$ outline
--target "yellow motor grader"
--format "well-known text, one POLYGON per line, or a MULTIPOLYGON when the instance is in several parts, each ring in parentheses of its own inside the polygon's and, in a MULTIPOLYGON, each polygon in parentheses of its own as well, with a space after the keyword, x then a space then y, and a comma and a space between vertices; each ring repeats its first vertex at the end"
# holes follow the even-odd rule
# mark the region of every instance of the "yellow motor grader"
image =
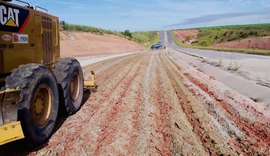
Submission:
MULTIPOLYGON (((53 16, 47 13, 47 11, 40 7, 33 7, 29 4, 20 0, 17 1, 24 4, 22 6, 12 3, 11 0, 0 0, 0 145, 24 138, 27 143, 31 146, 37 146, 47 141, 52 134, 57 118, 59 110, 63 110, 67 115, 71 115, 79 110, 82 104, 84 84, 88 86, 94 86, 94 81, 84 81, 82 69, 79 62, 74 58, 60 58, 59 31, 59 21, 58 17, 53 16)), ((91 74, 94 78, 94 73, 91 74)))

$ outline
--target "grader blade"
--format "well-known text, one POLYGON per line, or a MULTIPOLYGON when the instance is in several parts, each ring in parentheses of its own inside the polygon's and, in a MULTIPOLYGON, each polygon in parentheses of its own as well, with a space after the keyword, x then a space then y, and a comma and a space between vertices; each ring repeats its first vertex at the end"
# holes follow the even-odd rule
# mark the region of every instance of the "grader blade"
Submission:
POLYGON ((19 122, 11 122, 11 123, 4 125, 0 126, 0 145, 3 145, 7 143, 12 142, 17 140, 25 138, 24 137, 24 135, 22 130, 21 123, 19 122))
POLYGON ((91 71, 90 79, 89 80, 85 80, 84 83, 84 87, 85 89, 89 89, 93 91, 97 91, 97 88, 98 86, 95 81, 96 77, 94 71, 91 71))

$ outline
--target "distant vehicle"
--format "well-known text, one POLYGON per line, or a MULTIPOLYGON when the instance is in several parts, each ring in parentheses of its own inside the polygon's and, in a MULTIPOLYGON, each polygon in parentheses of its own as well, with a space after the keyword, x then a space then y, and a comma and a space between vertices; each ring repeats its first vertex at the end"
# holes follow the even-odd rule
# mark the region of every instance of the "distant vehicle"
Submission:
POLYGON ((164 47, 162 45, 158 43, 159 44, 155 44, 151 46, 151 49, 158 49, 164 47))

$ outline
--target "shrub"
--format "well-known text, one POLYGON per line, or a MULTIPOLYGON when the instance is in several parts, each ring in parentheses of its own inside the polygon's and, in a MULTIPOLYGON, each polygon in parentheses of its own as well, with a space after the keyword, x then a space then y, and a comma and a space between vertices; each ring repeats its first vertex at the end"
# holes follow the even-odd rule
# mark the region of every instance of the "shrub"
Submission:
POLYGON ((132 39, 132 34, 129 30, 125 30, 125 31, 120 34, 122 34, 128 38, 128 39, 132 39))

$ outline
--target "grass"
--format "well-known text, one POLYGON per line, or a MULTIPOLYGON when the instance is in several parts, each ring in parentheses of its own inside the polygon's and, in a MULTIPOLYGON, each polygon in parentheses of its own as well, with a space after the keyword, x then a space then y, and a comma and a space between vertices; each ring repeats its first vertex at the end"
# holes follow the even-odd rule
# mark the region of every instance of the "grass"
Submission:
POLYGON ((120 35, 120 33, 115 32, 108 30, 97 28, 89 26, 80 25, 72 24, 64 23, 66 24, 62 26, 62 30, 69 31, 76 31, 89 32, 101 35, 106 34, 120 35))
POLYGON ((245 53, 249 54, 264 55, 270 56, 270 50, 251 49, 235 48, 222 48, 207 46, 190 45, 184 43, 178 40, 173 32, 171 32, 171 33, 173 40, 178 46, 188 48, 202 49, 207 50, 212 50, 219 51, 230 52, 245 53))
MULTIPOLYGON (((267 29, 270 30, 270 26, 269 28, 270 24, 268 23, 264 23, 260 24, 253 24, 237 25, 232 25, 220 26, 206 27, 200 29, 267 29)), ((197 28, 199 29, 201 28, 197 28)))
POLYGON ((65 24, 61 26, 61 30, 68 31, 76 31, 89 32, 101 35, 108 34, 116 35, 122 37, 124 37, 137 43, 142 45, 147 48, 149 48, 152 44, 157 43, 160 38, 158 32, 153 32, 155 31, 149 32, 131 32, 131 33, 127 30, 124 32, 115 32, 108 30, 97 28, 89 26, 80 25, 65 23, 65 24), (126 36, 128 35, 124 35, 128 33, 130 35, 126 36))
POLYGON ((197 41, 193 43, 193 45, 204 46, 211 46, 215 44, 239 40, 247 38, 259 37, 270 36, 270 24, 252 24, 250 25, 242 25, 224 26, 210 27, 202 28, 198 28, 199 32, 198 36, 197 41))
POLYGON ((231 71, 235 71, 233 72, 239 71, 239 70, 242 66, 244 64, 239 64, 235 62, 233 63, 232 61, 227 69, 231 71))
POLYGON ((160 38, 159 34, 160 33, 156 32, 152 31, 154 32, 132 32, 132 39, 130 39, 142 45, 147 48, 149 48, 152 44, 157 43, 160 38))
POLYGON ((128 36, 124 35, 128 32, 130 32, 128 30, 124 32, 115 32, 108 30, 97 28, 89 26, 80 25, 65 23, 65 24, 61 26, 61 30, 68 31, 76 31, 89 32, 101 35, 108 34, 116 35, 122 37, 124 37, 128 39, 136 42, 146 47, 146 48, 150 47, 151 44, 156 43, 159 39, 159 34, 156 32, 133 32, 128 36))
POLYGON ((122 35, 128 39, 133 41, 144 46, 145 48, 149 48, 152 44, 157 43, 160 38, 159 33, 157 32, 152 31, 148 32, 130 32, 129 30, 125 30, 127 31, 121 32, 122 35))

